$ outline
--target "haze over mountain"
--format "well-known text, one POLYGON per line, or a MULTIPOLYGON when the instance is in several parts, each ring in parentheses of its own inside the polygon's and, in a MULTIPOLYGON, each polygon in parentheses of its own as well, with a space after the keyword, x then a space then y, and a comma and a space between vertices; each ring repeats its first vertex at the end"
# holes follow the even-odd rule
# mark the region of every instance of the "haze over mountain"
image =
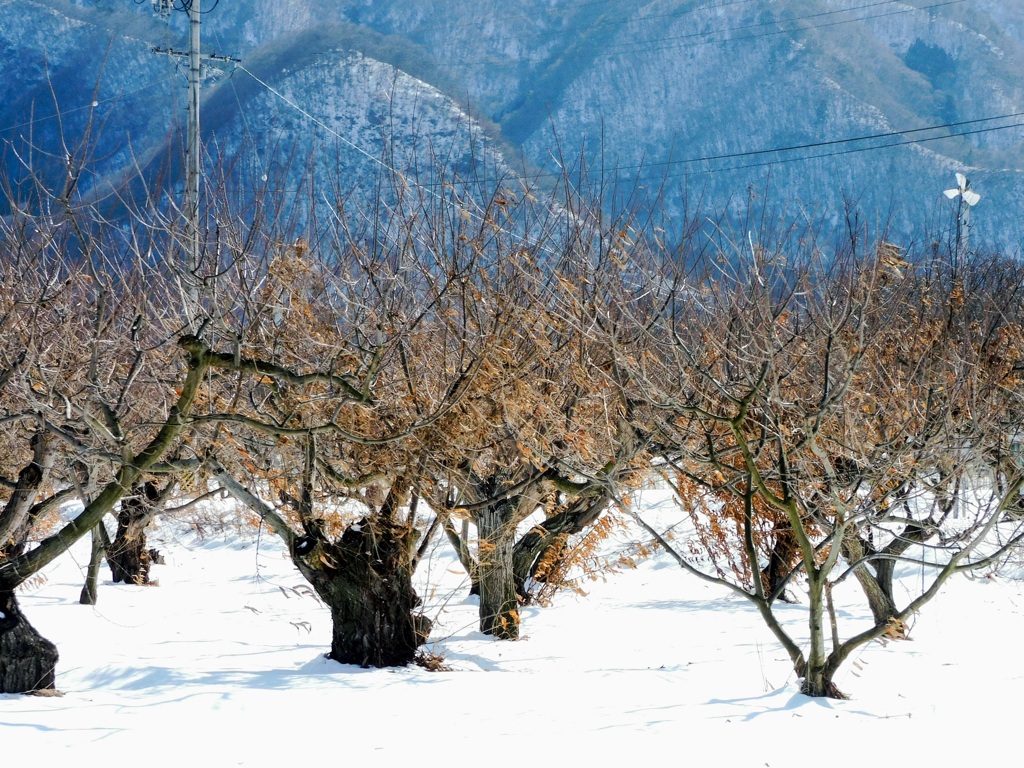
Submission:
MULTIPOLYGON (((987 0, 426 0, 414 4, 389 0, 204 0, 203 50, 242 58, 242 69, 216 63, 204 81, 204 137, 213 162, 245 150, 243 166, 257 177, 318 147, 320 171, 355 186, 383 162, 406 171, 440 158, 467 175, 505 177, 511 168, 553 174, 585 153, 588 164, 629 190, 638 178, 645 195, 661 190, 667 211, 677 216, 686 204, 742 215, 750 196, 801 216, 840 226, 849 202, 870 222, 891 219, 899 241, 951 226, 951 203, 941 195, 961 170, 983 197, 972 218, 972 236, 1016 250, 1024 235, 1024 132, 1024 4, 987 0)), ((151 54, 151 46, 185 48, 187 18, 177 11, 166 20, 154 16, 150 3, 121 0, 8 0, 0 5, 0 139, 7 144, 3 161, 14 170, 26 161, 27 140, 52 154, 36 153, 34 165, 62 163, 54 104, 60 105, 64 135, 75 136, 97 102, 96 176, 82 180, 84 189, 161 155, 184 115, 184 69, 175 58, 151 54)))

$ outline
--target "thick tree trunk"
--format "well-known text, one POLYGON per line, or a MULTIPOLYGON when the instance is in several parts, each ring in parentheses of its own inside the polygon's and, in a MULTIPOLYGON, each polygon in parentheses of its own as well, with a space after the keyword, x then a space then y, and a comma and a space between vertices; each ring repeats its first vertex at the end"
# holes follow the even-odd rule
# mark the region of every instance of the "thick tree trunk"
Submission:
POLYGON ((418 646, 425 641, 430 629, 429 619, 413 613, 419 602, 412 584, 411 552, 415 539, 408 527, 381 520, 364 520, 346 530, 340 539, 333 543, 314 543, 303 537, 293 544, 293 554, 307 578, 330 609, 332 620, 332 643, 329 657, 341 663, 370 667, 404 666, 414 659, 418 646))
POLYGON ((477 567, 480 596, 480 631, 506 641, 518 639, 520 619, 514 568, 514 527, 510 522, 513 509, 507 501, 478 511, 475 515, 479 540, 479 553, 477 567))
POLYGON ((906 639, 906 627, 896 619, 898 610, 890 594, 886 593, 874 576, 864 567, 855 569, 854 574, 865 595, 875 623, 879 625, 884 624, 890 625, 892 629, 888 636, 893 638, 906 639))
POLYGON ((20 611, 14 589, 0 588, 0 693, 28 693, 47 690, 55 690, 56 668, 58 653, 55 645, 41 636, 31 625, 20 611))
POLYGON ((147 548, 146 528, 152 517, 152 508, 159 500, 159 491, 154 483, 146 483, 136 490, 135 494, 123 499, 118 514, 118 528, 107 555, 108 564, 111 570, 113 583, 119 583, 143 585, 150 583, 149 573, 152 564, 150 554, 147 548))
MULTIPOLYGON (((15 591, 19 579, 0 582, 0 693, 26 693, 55 689, 55 671, 58 655, 55 645, 41 636, 31 625, 20 611, 15 591)), ((49 448, 50 442, 41 431, 32 438, 33 460, 22 469, 10 496, 0 510, 0 563, 8 563, 22 553, 26 547, 34 524, 44 505, 34 503, 45 482, 54 461, 54 454, 49 448)), ((11 569, 14 577, 18 571, 11 569)))
POLYGON ((414 660, 418 646, 427 640, 431 624, 425 616, 413 613, 419 602, 412 585, 412 551, 415 545, 415 534, 411 527, 395 523, 393 515, 376 516, 351 526, 333 543, 325 539, 321 526, 310 523, 304 536, 296 536, 285 521, 265 503, 242 486, 221 467, 216 474, 235 497, 255 511, 286 541, 293 561, 332 613, 332 643, 329 657, 342 663, 376 667, 401 666, 414 660))

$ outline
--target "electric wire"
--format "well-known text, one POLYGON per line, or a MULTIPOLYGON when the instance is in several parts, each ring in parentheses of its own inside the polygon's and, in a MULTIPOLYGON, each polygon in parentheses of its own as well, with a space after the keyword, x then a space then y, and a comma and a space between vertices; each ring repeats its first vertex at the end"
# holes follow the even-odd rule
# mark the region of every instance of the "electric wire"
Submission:
MULTIPOLYGON (((193 4, 193 0, 173 0, 171 4, 172 10, 186 13, 190 13, 193 4)), ((215 10, 218 6, 220 0, 214 0, 213 6, 205 10, 200 11, 200 15, 205 15, 215 10)), ((148 0, 132 0, 137 5, 141 5, 148 0)))
MULTIPOLYGON (((588 24, 533 30, 520 30, 519 38, 529 38, 551 36, 564 36, 603 27, 619 28, 672 20, 703 13, 717 11, 734 6, 749 5, 764 0, 730 0, 720 3, 699 5, 674 9, 670 11, 635 15, 625 18, 600 18, 588 24)), ((751 24, 719 31, 728 31, 769 25, 785 21, 797 21, 885 5, 905 5, 908 0, 872 0, 864 4, 806 15, 751 24)), ((445 26, 446 32, 469 28, 483 28, 491 26, 496 21, 517 21, 531 18, 522 13, 501 15, 489 15, 483 20, 466 21, 445 26)), ((614 10, 625 10, 622 4, 613 0, 595 0, 597 1, 569 4, 558 10, 563 14, 594 6, 605 6, 612 5, 614 10)), ((715 30, 697 34, 715 34, 715 30)), ((955 0, 956 4, 966 0, 955 0)), ((636 7, 637 12, 643 9, 636 7)))
MULTIPOLYGON (((954 129, 1002 120, 1010 120, 1024 116, 1024 111, 1000 115, 915 128, 888 131, 851 137, 688 158, 615 166, 614 174, 621 179, 625 171, 635 171, 638 177, 641 172, 661 168, 683 168, 700 164, 719 163, 723 161, 773 156, 767 160, 715 168, 687 168, 680 173, 663 172, 659 177, 666 179, 695 173, 704 174, 724 173, 779 164, 824 159, 862 152, 887 150, 896 147, 959 138, 1022 127, 1022 121, 1005 125, 960 131, 954 129), (786 157, 786 154, 834 146, 834 151, 786 157), (849 147, 854 144, 879 141, 899 137, 903 140, 849 147), (939 136, 923 136, 919 135, 942 130, 950 132, 939 136)), ((397 169, 341 134, 296 101, 288 97, 239 63, 236 67, 249 76, 262 87, 340 142, 389 172, 404 177, 397 169)), ((829 22, 824 26, 960 4, 965 0, 944 0, 930 5, 909 7, 857 19, 829 22)), ((894 4, 894 0, 877 0, 857 6, 812 14, 787 21, 827 17, 835 14, 894 4)), ((533 175, 534 179, 565 177, 564 168, 557 172, 539 172, 533 175)), ((426 189, 441 182, 416 182, 416 186, 426 189)), ((716 7, 741 4, 749 0, 736 0, 716 7)), ((243 110, 239 104, 246 132, 250 132, 243 110)), ((804 29, 775 31, 768 34, 804 29)))
MULTIPOLYGON (((668 49, 748 40, 858 22, 878 18, 962 4, 966 0, 944 0, 926 5, 901 7, 890 11, 817 24, 773 30, 759 34, 711 39, 701 39, 745 29, 753 29, 777 24, 798 22, 889 5, 904 5, 898 0, 876 0, 858 5, 789 18, 679 36, 627 42, 593 54, 586 54, 587 58, 618 56, 630 53, 650 53, 668 49), (695 43, 680 45, 660 45, 666 43, 697 39, 695 43), (642 48, 653 44, 658 47, 642 48)), ((617 171, 647 169, 664 166, 683 165, 813 148, 929 131, 987 121, 1020 116, 1014 114, 1004 116, 897 131, 868 136, 734 153, 724 155, 617 166, 617 171)), ((656 14, 649 18, 677 17, 685 14, 746 4, 753 0, 731 0, 730 2, 684 9, 665 14, 656 14)), ((777 162, 792 162, 803 159, 816 159, 848 153, 848 151, 781 160, 777 162)), ((337 134, 298 105, 292 105, 333 135, 337 134)), ((766 165, 771 163, 755 163, 728 169, 709 169, 704 172, 709 173, 766 165)), ((970 131, 927 139, 952 138, 990 131, 970 131)), ((598 0, 571 6, 577 8, 606 4, 606 0, 598 0)), ((898 142, 879 146, 874 149, 884 149, 914 142, 898 142)), ((561 54, 562 59, 581 58, 582 54, 561 54)), ((539 177, 558 177, 561 173, 541 173, 539 177)), ((468 22, 455 27, 476 25, 482 22, 468 22)), ((354 147, 359 151, 372 157, 360 148, 354 147)), ((1013 125, 1004 128, 1018 127, 1013 125)))
MULTIPOLYGON (((831 152, 788 158, 784 157, 771 160, 721 168, 698 171, 705 174, 724 173, 760 167, 767 167, 795 162, 836 157, 863 152, 884 150, 896 147, 933 142, 946 139, 977 135, 1011 129, 1024 127, 1024 122, 1016 122, 1009 125, 975 129, 939 136, 923 137, 864 147, 859 147, 831 152)), ((749 156, 784 150, 762 150, 756 152, 736 153, 737 157, 749 156)), ((659 175, 659 178, 678 178, 689 173, 675 173, 659 175)), ((857 139, 841 140, 833 143, 849 143, 857 139)), ((684 162, 697 162, 696 159, 684 162)))
MULTIPOLYGON (((841 147, 859 143, 900 137, 917 136, 903 140, 795 157, 779 157, 771 160, 721 168, 698 169, 680 174, 664 173, 663 178, 673 178, 695 172, 705 174, 720 173, 779 164, 827 158, 862 152, 883 150, 896 147, 989 133, 1023 127, 1024 122, 1016 122, 1004 125, 958 131, 952 129, 1024 117, 1024 111, 920 127, 887 131, 871 134, 703 156, 638 164, 619 165, 615 167, 616 176, 625 171, 640 171, 655 168, 682 166, 775 155, 832 147, 841 147), (942 130, 951 131, 939 136, 918 136, 922 134, 942 130)), ((346 145, 392 173, 398 173, 396 169, 368 151, 346 138, 292 99, 288 98, 242 65, 237 65, 240 69, 281 100, 346 145)), ((531 178, 562 178, 562 172, 539 172, 531 178)), ((420 184, 425 187, 433 184, 420 184)))
POLYGON ((322 128, 341 142, 385 169, 393 173, 398 173, 395 169, 382 160, 348 139, 293 100, 256 75, 240 63, 236 63, 236 69, 240 70, 251 77, 255 81, 286 104, 294 109, 316 125, 322 128))
MULTIPOLYGON (((945 123, 910 129, 902 129, 851 137, 766 148, 675 160, 655 161, 643 164, 619 165, 618 170, 636 170, 655 167, 670 166, 727 160, 835 146, 956 128, 978 124, 1024 117, 1024 112, 1016 112, 968 120, 945 123)), ((1023 123, 1014 123, 1006 126, 998 126, 982 130, 954 132, 940 136, 928 137, 897 143, 860 148, 852 151, 865 151, 873 149, 883 149, 888 147, 984 133, 1011 128, 1020 127, 1023 123)), ((813 157, 824 157, 848 153, 850 152, 835 152, 813 157)), ((809 158, 793 158, 796 160, 809 158)))
POLYGON ((172 81, 175 77, 165 77, 130 90, 120 92, 113 96, 102 99, 98 99, 81 106, 63 110, 22 122, 0 127, 0 133, 11 131, 28 126, 32 126, 44 121, 60 118, 83 111, 94 109, 105 104, 123 99, 123 98, 153 87, 172 81))
MULTIPOLYGON (((238 93, 235 87, 233 78, 229 78, 228 83, 238 109, 238 113, 242 122, 243 130, 245 138, 255 146, 255 139, 250 127, 249 122, 238 93)), ((268 172, 262 158, 258 152, 253 154, 261 176, 266 176, 268 172)), ((223 41, 220 37, 219 33, 215 32, 216 38, 222 49, 226 48, 223 41)), ((235 62, 236 68, 240 68, 240 62, 235 62)))

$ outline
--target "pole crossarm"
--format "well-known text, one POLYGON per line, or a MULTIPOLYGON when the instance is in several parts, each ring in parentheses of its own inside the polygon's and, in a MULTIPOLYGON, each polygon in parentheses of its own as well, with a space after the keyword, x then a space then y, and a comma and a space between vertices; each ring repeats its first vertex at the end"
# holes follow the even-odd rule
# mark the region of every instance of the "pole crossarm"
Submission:
MULTIPOLYGON (((187 252, 183 271, 189 280, 190 317, 196 318, 201 299, 199 287, 202 282, 202 267, 199 182, 202 170, 200 124, 200 92, 203 62, 240 63, 240 59, 215 53, 201 54, 201 0, 190 0, 187 6, 189 18, 189 43, 187 51, 155 46, 150 49, 153 53, 188 60, 187 130, 185 160, 185 186, 182 209, 187 245, 187 252)), ((160 2, 158 10, 162 11, 166 4, 160 2)))
MULTIPOLYGON (((183 58, 187 58, 191 55, 189 51, 178 50, 171 47, 163 48, 158 46, 154 46, 150 49, 153 54, 165 55, 173 57, 183 58)), ((237 63, 241 63, 242 59, 224 55, 219 55, 214 52, 209 54, 200 54, 200 58, 205 61, 237 63)))

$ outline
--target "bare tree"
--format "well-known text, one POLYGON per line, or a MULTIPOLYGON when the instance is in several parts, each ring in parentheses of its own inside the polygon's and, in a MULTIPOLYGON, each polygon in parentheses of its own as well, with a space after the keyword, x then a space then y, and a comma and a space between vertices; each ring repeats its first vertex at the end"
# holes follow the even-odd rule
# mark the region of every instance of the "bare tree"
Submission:
POLYGON ((234 294, 245 297, 244 323, 232 319, 237 352, 222 354, 215 366, 225 372, 211 410, 193 421, 205 426, 214 459, 209 463, 217 480, 286 541, 292 560, 332 612, 332 659, 371 667, 408 664, 429 632, 429 621, 415 610, 419 602, 411 581, 424 527, 417 521, 418 499, 429 491, 424 458, 434 450, 437 429, 459 403, 479 371, 480 350, 470 345, 461 307, 473 300, 466 290, 466 277, 476 269, 476 259, 447 225, 462 221, 452 210, 436 210, 434 198, 416 203, 417 218, 399 208, 352 221, 336 210, 318 233, 315 248, 304 241, 272 250, 264 271, 237 273, 260 286, 259 290, 239 288, 234 294))
MULTIPOLYGON (((652 354, 630 366, 635 397, 645 401, 661 458, 660 468, 686 511, 711 569, 636 516, 683 568, 703 579, 723 584, 750 600, 788 653, 806 694, 840 697, 833 676, 854 649, 896 627, 929 600, 952 574, 991 563, 990 538, 1024 485, 1024 472, 1003 449, 999 469, 1004 481, 990 492, 968 498, 965 487, 980 458, 1007 440, 1006 413, 1017 411, 1018 375, 1005 365, 993 365, 992 342, 1000 333, 981 340, 957 318, 956 306, 978 301, 997 311, 988 295, 966 296, 963 285, 928 280, 889 246, 859 254, 851 244, 826 254, 811 238, 805 251, 794 245, 768 250, 757 246, 717 253, 681 284, 659 322, 651 327, 652 354), (868 588, 879 587, 878 571, 868 572, 870 564, 906 559, 914 550, 913 560, 932 568, 933 578, 903 606, 896 606, 889 581, 882 576, 884 606, 873 602, 874 626, 843 639, 831 601, 831 589, 852 573, 868 588), (800 647, 774 609, 787 587, 800 583, 806 591, 809 647, 800 647), (947 525, 955 507, 962 512, 956 525, 947 525)), ((1020 535, 1004 531, 1003 548, 1020 535)))
POLYGON ((0 638, 0 684, 6 693, 54 687, 55 648, 36 633, 19 609, 15 590, 99 524, 129 490, 151 472, 178 443, 208 365, 200 348, 189 354, 182 371, 182 353, 174 354, 174 343, 161 326, 164 318, 139 305, 135 279, 147 278, 150 299, 157 285, 145 266, 123 266, 120 261, 108 261, 104 278, 121 286, 114 294, 96 288, 101 250, 75 260, 63 249, 81 245, 83 241, 47 237, 38 225, 24 226, 18 221, 15 229, 5 229, 4 281, 16 286, 7 316, 13 332, 7 339, 22 348, 4 351, 19 363, 8 366, 1 397, 12 440, 26 446, 7 455, 23 467, 0 516, 0 608, 4 615, 0 638), (51 532, 38 529, 45 512, 78 494, 90 498, 81 512, 51 532), (145 353, 133 358, 122 343, 123 336, 144 325, 155 340, 145 353), (107 317, 99 308, 104 297, 118 299, 118 310, 107 317), (109 360, 102 359, 98 351, 111 348, 109 360), (95 494, 82 485, 96 482, 95 494))

